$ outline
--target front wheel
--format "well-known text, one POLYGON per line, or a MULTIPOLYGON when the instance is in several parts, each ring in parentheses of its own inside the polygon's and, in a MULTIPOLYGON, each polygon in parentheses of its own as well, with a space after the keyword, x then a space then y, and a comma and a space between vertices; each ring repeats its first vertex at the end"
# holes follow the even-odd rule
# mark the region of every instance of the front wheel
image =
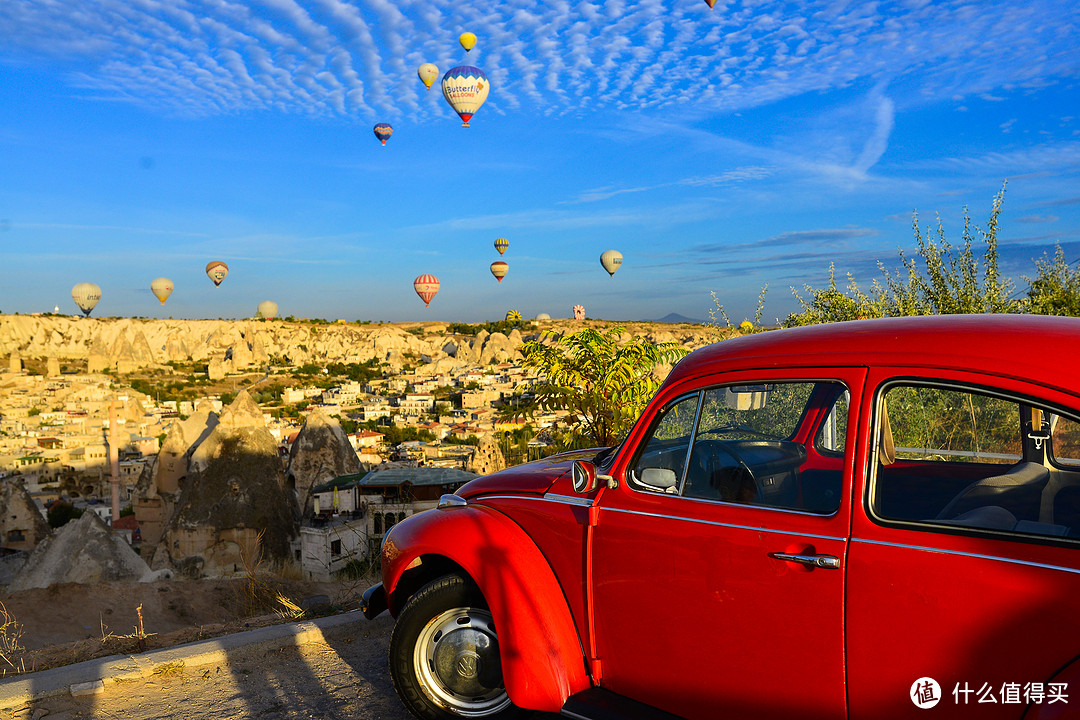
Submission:
POLYGON ((389 657, 390 669, 396 691, 410 712, 423 720, 450 720, 458 718, 497 718, 501 720, 524 717, 524 713, 511 703, 503 684, 498 642, 492 617, 480 592, 472 583, 458 575, 447 575, 428 583, 408 601, 399 616, 391 637, 389 657))

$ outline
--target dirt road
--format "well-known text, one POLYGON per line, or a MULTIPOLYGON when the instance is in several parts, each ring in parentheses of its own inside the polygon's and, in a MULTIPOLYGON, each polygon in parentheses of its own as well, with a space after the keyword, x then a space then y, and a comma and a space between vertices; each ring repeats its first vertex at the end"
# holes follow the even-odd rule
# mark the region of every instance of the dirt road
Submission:
POLYGON ((54 720, 136 718, 143 720, 161 720, 179 718, 226 720, 254 719, 267 720, 319 719, 336 720, 412 720, 393 691, 387 664, 387 651, 393 620, 386 614, 375 621, 342 626, 324 633, 325 643, 310 643, 269 651, 248 647, 231 652, 225 663, 195 667, 166 666, 155 675, 139 680, 120 682, 110 681, 98 694, 41 699, 3 716, 25 720, 54 720))
MULTIPOLYGON (((413 720, 394 692, 386 658, 394 620, 386 613, 373 621, 351 622, 323 630, 321 642, 303 642, 268 651, 265 645, 246 645, 227 652, 224 661, 195 666, 173 663, 157 665, 154 674, 137 680, 109 681, 89 694, 45 698, 3 711, 0 720, 116 720, 120 718, 143 720, 303 720, 413 720)), ((538 713, 535 719, 555 718, 559 715, 538 713)))

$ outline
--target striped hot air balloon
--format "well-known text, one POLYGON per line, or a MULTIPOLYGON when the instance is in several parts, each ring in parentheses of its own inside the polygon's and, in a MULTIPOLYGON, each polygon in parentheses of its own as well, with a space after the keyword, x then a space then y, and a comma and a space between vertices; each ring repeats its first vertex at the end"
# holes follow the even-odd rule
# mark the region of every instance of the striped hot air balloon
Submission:
POLYGON ((501 261, 496 261, 490 264, 490 270, 493 276, 501 283, 502 278, 505 277, 508 271, 508 263, 501 261))
POLYGON ((429 274, 424 274, 419 276, 415 279, 413 284, 415 292, 425 303, 426 308, 439 290, 440 286, 440 282, 436 276, 429 274))
POLYGON ((507 238, 499 238, 494 241, 494 246, 498 251, 500 255, 504 254, 509 244, 507 238))
POLYGON ((374 126, 373 131, 375 135, 381 142, 384 147, 387 141, 391 136, 393 132, 392 126, 386 123, 379 123, 374 126))
POLYGON ((510 322, 519 323, 522 321, 522 316, 520 312, 515 310, 510 310, 506 313, 505 320, 506 322, 510 322))

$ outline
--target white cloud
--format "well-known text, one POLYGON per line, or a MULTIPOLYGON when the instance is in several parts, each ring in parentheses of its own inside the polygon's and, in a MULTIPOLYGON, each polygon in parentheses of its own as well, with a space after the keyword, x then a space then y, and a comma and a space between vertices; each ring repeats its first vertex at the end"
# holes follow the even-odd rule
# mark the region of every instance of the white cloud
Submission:
MULTIPOLYGON (((548 114, 579 113, 596 107, 660 109, 676 105, 706 112, 733 112, 808 93, 847 87, 854 82, 916 76, 926 98, 1001 100, 1001 91, 1075 75, 1073 38, 1080 32, 1080 8, 1069 0, 1042 0, 998 6, 989 14, 974 0, 889 4, 767 0, 754 6, 734 4, 710 11, 704 3, 655 0, 471 2, 467 0, 263 0, 247 3, 225 0, 84 0, 76 4, 32 0, 6 0, 0 4, 0 59, 18 63, 44 56, 79 69, 72 83, 92 94, 169 111, 211 114, 269 107, 292 113, 379 116, 450 114, 441 104, 427 102, 414 68, 427 60, 444 69, 464 61, 482 66, 493 80, 492 106, 500 110, 528 106, 548 114), (479 36, 478 46, 464 59, 455 37, 466 28, 479 36)), ((883 97, 877 108, 878 130, 853 166, 865 172, 882 155, 891 127, 892 101, 883 97)))

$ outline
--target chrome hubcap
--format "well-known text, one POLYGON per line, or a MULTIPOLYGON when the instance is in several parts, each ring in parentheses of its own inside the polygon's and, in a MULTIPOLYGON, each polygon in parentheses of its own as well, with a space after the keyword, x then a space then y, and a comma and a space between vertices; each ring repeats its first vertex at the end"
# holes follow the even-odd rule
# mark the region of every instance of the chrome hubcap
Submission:
POLYGON ((429 697, 447 710, 464 717, 482 717, 499 712, 509 705, 510 701, 503 686, 498 644, 491 616, 488 611, 471 608, 454 608, 444 612, 429 622, 418 638, 414 652, 414 665, 417 676, 429 697))

